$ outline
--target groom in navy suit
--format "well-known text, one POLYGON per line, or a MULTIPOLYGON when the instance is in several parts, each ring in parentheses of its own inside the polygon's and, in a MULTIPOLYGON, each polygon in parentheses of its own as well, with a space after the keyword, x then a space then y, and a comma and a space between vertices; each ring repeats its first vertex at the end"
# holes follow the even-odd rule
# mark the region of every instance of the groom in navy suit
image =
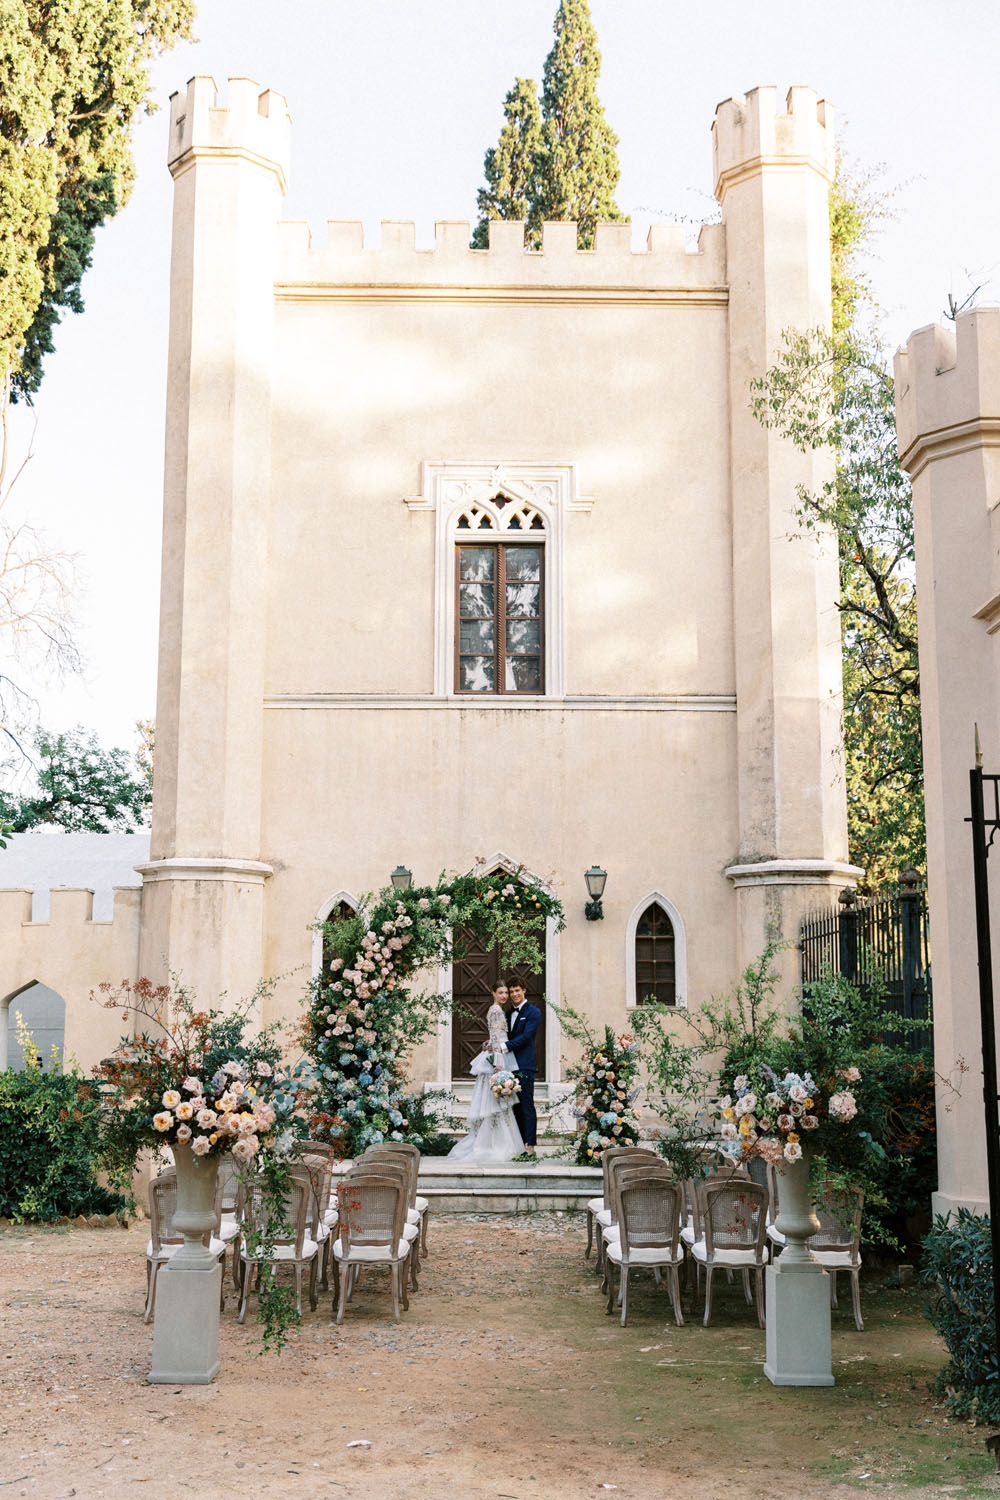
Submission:
POLYGON ((535 1050, 535 1040, 542 1018, 540 1009, 527 1001, 524 986, 514 979, 509 986, 512 1009, 509 1025, 508 1048, 515 1056, 521 1091, 513 1112, 525 1145, 525 1157, 535 1158, 537 1119, 533 1096, 537 1064, 535 1050))

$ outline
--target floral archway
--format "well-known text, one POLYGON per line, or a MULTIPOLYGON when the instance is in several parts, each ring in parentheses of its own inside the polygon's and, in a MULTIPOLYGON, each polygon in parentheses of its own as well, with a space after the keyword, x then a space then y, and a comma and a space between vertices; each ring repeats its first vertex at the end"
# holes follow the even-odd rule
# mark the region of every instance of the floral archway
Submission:
POLYGON ((453 956, 456 931, 469 928, 487 949, 502 943, 507 961, 540 967, 539 937, 550 920, 563 927, 562 904, 531 877, 501 868, 486 874, 466 874, 450 880, 442 877, 436 885, 398 892, 389 888, 362 902, 358 915, 324 924, 325 947, 333 956, 311 984, 309 1005, 303 1029, 303 1044, 315 1070, 313 1130, 334 1142, 345 1157, 355 1155, 370 1144, 392 1139, 423 1145, 428 1128, 421 1099, 406 1093, 405 1061, 412 1050, 433 1029, 444 1002, 440 996, 414 993, 409 987, 420 972, 432 973, 453 956))

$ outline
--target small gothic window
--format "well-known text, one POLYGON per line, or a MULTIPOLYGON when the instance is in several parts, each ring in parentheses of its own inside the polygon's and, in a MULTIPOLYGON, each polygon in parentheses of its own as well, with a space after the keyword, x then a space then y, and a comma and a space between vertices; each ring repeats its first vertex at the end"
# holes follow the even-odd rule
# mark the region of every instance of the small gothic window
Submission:
POLYGON ((665 910, 655 900, 643 912, 636 927, 635 938, 635 1003, 640 1004, 652 1001, 667 1005, 676 1005, 675 941, 673 926, 665 910))
MULTIPOLYGON (((353 905, 346 900, 342 899, 330 909, 324 920, 330 923, 349 919, 357 914, 353 905)), ((335 954, 329 945, 328 935, 324 932, 323 937, 323 959, 324 967, 328 967, 329 963, 335 954)))

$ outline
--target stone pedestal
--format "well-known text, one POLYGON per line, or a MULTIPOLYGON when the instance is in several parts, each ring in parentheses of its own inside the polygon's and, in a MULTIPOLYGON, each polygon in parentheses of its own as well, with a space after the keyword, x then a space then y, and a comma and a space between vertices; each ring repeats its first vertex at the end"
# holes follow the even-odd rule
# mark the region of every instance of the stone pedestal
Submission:
POLYGON ((184 1234, 184 1243, 158 1276, 156 1294, 152 1369, 148 1377, 149 1383, 208 1384, 219 1371, 218 1342, 222 1266, 205 1241, 216 1227, 217 1158, 195 1159, 188 1144, 173 1147, 177 1176, 177 1203, 172 1226, 184 1234))
POLYGON ((832 1369, 830 1295, 829 1276, 810 1251, 807 1239, 821 1228, 810 1200, 808 1156, 796 1163, 786 1163, 777 1169, 779 1205, 776 1227, 786 1236, 785 1248, 766 1272, 766 1358, 763 1371, 772 1384, 796 1386, 830 1386, 835 1384, 832 1369))

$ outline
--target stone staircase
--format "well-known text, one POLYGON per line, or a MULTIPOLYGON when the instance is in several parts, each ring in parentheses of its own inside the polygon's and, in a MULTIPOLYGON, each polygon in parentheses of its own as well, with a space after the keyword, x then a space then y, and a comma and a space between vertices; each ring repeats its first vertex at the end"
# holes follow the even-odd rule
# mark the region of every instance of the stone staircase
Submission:
POLYGON ((495 1166, 477 1166, 440 1157, 423 1157, 420 1164, 419 1193, 428 1199, 431 1213, 511 1214, 538 1211, 581 1211, 589 1200, 602 1192, 602 1172, 600 1168, 578 1166, 553 1158, 540 1155, 537 1165, 516 1162, 495 1166))

